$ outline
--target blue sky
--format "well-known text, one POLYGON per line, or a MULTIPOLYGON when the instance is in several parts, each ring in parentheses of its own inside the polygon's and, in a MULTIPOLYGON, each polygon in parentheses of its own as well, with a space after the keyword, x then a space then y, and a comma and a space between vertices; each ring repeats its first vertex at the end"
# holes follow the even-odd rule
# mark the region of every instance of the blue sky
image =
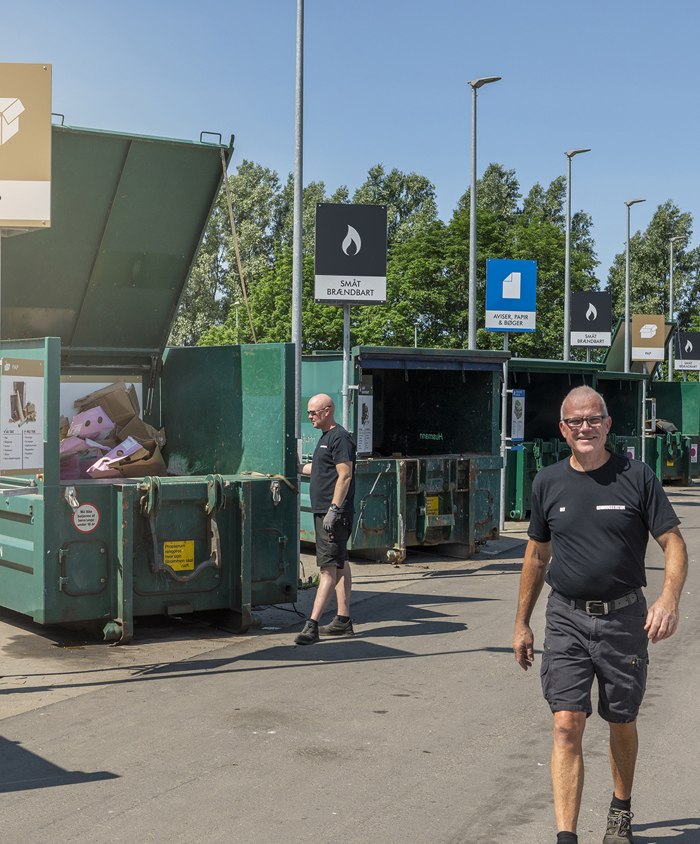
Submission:
MULTIPOLYGON (((591 213, 599 260, 598 277, 605 283, 614 254, 624 249, 627 199, 647 199, 632 209, 632 230, 646 227, 657 205, 670 198, 700 222, 700 179, 696 165, 698 72, 697 39, 700 8, 694 1, 590 0, 584 5, 550 0, 429 0, 305 0, 305 182, 322 179, 330 192, 343 183, 353 191, 376 162, 425 175, 435 184, 441 218, 448 220, 470 177, 470 79, 494 74, 503 80, 481 90, 478 101, 478 175, 492 160, 515 170, 524 194, 538 181, 545 185, 566 170, 565 150, 589 146, 593 151, 573 159, 573 208, 591 213)), ((47 0, 19 3, 0 0, 1 61, 53 63, 53 110, 65 114, 66 124, 197 140, 202 129, 237 136, 233 166, 246 157, 278 171, 283 180, 293 168, 296 0, 202 0, 198 2, 47 0)))

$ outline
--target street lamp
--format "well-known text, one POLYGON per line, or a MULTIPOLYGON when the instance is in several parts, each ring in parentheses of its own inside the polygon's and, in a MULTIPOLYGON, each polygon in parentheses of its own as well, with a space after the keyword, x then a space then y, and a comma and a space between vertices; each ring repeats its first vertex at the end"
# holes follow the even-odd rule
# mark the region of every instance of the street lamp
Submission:
MULTIPOLYGON (((670 248, 670 274, 669 297, 669 321, 673 321, 674 306, 673 297, 673 245, 675 241, 682 240, 688 236, 682 235, 669 238, 670 248)), ((673 342, 669 342, 668 353, 668 376, 667 381, 673 382, 673 342)))
POLYGON ((499 81, 502 77, 484 77, 467 82, 472 88, 472 131, 471 154, 470 224, 469 277, 468 310, 468 350, 476 349, 476 107, 477 89, 488 83, 499 81))
POLYGON ((625 302, 625 321, 624 344, 624 373, 630 372, 630 345, 629 341, 630 297, 630 207, 635 204, 647 201, 643 199, 635 199, 637 200, 626 201, 627 211, 627 229, 626 252, 625 302))
POLYGON ((418 329, 420 325, 421 324, 418 321, 414 322, 414 347, 417 348, 418 346, 418 329))
POLYGON ((564 311, 564 349, 563 360, 570 361, 570 306, 571 290, 570 275, 571 253, 571 160, 573 156, 590 151, 590 148, 572 150, 565 152, 567 159, 567 185, 566 218, 565 263, 565 288, 564 311))

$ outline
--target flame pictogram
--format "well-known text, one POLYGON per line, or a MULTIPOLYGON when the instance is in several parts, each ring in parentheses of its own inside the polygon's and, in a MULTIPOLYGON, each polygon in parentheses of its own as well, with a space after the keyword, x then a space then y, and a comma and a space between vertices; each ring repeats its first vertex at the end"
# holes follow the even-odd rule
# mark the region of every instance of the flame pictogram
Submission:
POLYGON ((342 250, 347 255, 358 255, 361 248, 361 239, 359 234, 353 226, 348 225, 348 232, 342 243, 342 250), (351 253, 350 249, 354 244, 354 249, 351 253))
POLYGON ((685 345, 684 350, 687 353, 692 352, 693 348, 693 346, 689 339, 687 340, 685 345))
POLYGON ((593 304, 589 302, 589 307, 586 313, 586 319, 589 321, 593 321, 597 319, 597 311, 593 304))

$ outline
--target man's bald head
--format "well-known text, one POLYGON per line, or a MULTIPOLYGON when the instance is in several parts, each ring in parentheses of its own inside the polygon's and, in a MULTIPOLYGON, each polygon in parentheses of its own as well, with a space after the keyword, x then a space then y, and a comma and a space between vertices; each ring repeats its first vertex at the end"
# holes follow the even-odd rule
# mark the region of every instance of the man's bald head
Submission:
POLYGON ((309 399, 307 407, 309 418, 315 428, 317 428, 325 432, 336 425, 334 418, 335 404, 329 395, 321 393, 314 396, 309 399))

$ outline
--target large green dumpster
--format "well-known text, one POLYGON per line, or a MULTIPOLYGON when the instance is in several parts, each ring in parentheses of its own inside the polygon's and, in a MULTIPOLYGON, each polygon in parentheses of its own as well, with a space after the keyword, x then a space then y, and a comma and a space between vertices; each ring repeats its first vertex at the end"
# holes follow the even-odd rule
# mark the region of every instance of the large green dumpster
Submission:
MULTIPOLYGON (((534 477, 540 469, 557 462, 569 455, 570 451, 559 430, 560 410, 562 402, 570 390, 578 386, 595 386, 596 365, 583 362, 512 358, 509 363, 509 389, 524 390, 524 441, 511 444, 508 451, 506 475, 506 514, 510 519, 519 521, 526 520, 531 507, 531 493, 534 477)), ((512 397, 509 395, 508 419, 510 419, 512 397)))
POLYGON ((167 336, 222 178, 222 156, 231 153, 216 144, 193 143, 53 127, 53 209, 51 229, 4 239, 2 254, 2 387, 21 370, 37 412, 38 436, 22 444, 22 465, 0 478, 0 603, 41 623, 101 621, 107 638, 128 642, 132 636, 134 615, 206 613, 243 632, 251 622, 251 605, 296 598, 296 459, 293 442, 293 346, 288 345, 164 349, 167 336), (167 477, 59 480, 59 415, 72 416, 73 399, 119 379, 134 385, 140 395, 144 421, 166 431, 167 477))
MULTIPOLYGON (((693 393, 692 383, 669 383, 656 380, 660 367, 659 363, 648 364, 630 360, 630 375, 621 374, 622 379, 636 375, 646 376, 646 404, 645 410, 646 428, 644 443, 645 460, 654 470, 660 481, 675 481, 685 485, 690 484, 693 446, 693 436, 697 436, 699 420, 697 411, 694 417, 691 408, 693 402, 690 398, 693 393), (686 393, 688 400, 687 408, 684 413, 680 387, 692 387, 686 393), (651 431, 652 417, 656 419, 667 421, 671 425, 658 425, 651 431), (649 411, 652 403, 655 409, 653 414, 649 411), (683 425, 687 426, 687 431, 683 431, 683 425)), ((624 321, 620 318, 613 333, 611 346, 606 352, 603 364, 606 376, 615 379, 614 373, 621 373, 624 367, 624 321)), ((672 342, 677 324, 668 320, 665 324, 665 346, 672 342)))
POLYGON ((612 450, 638 460, 642 460, 642 405, 644 390, 644 382, 648 380, 648 376, 635 372, 625 373, 602 370, 597 373, 595 388, 604 397, 612 423, 611 431, 608 438, 608 445, 612 450))
POLYGON ((696 445, 700 431, 700 382, 677 382, 653 381, 649 386, 649 395, 656 403, 657 434, 648 438, 647 443, 652 440, 652 447, 648 449, 648 462, 657 472, 662 481, 674 481, 684 485, 690 485, 697 462, 693 462, 693 445, 696 445), (662 432, 664 423, 669 423, 677 430, 662 432))
MULTIPOLYGON (((469 556, 475 552, 477 543, 497 536, 499 516, 499 390, 504 352, 366 347, 352 349, 350 428, 358 443, 355 502, 356 514, 349 548, 355 553, 375 559, 403 560, 410 546, 439 546, 441 552, 469 556)), ((337 421, 341 421, 342 355, 337 353, 306 355, 302 367, 303 407, 312 395, 323 392, 335 399, 337 421)), ((307 479, 301 478, 301 540, 315 542, 307 479)), ((319 434, 309 422, 302 425, 304 455, 310 460, 319 434)))

